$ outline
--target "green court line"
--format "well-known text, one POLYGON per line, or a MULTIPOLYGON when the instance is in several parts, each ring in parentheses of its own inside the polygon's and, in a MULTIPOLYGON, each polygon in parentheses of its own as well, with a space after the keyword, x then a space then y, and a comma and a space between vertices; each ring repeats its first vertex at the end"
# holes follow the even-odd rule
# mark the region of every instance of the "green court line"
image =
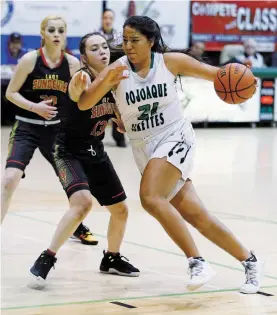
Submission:
MULTIPOLYGON (((173 255, 181 257, 185 257, 185 255, 183 254, 170 251, 163 249, 158 248, 149 246, 147 245, 137 243, 124 240, 124 243, 136 246, 143 248, 145 248, 156 251, 173 255)), ((20 217, 39 222, 45 223, 54 226, 56 226, 56 224, 46 221, 26 216, 16 213, 9 213, 9 214, 20 217)), ((208 261, 210 264, 221 267, 236 271, 244 272, 243 268, 238 268, 218 263, 210 261, 208 261)), ((272 276, 268 275, 264 275, 265 278, 274 279, 272 280, 277 280, 277 277, 272 276)), ((106 238, 106 235, 104 235, 95 233, 93 234, 99 237, 106 238)))
MULTIPOLYGON (((1 310, 8 310, 25 309, 36 308, 49 307, 64 306, 73 305, 92 304, 108 302, 117 301, 139 300, 146 299, 157 298, 172 297, 176 297, 190 295, 196 295, 216 293, 221 293, 238 291, 240 289, 238 288, 233 288, 229 289, 211 290, 203 291, 199 291, 189 292, 179 293, 165 294, 149 296, 141 296, 122 298, 117 298, 98 300, 76 301, 72 302, 56 303, 50 304, 32 305, 24 306, 20 306, 1 308, 1 310)), ((264 286, 260 288, 262 289, 277 288, 276 284, 275 286, 264 286)))
MULTIPOLYGON (((215 211, 210 211, 210 213, 212 213, 224 216, 228 218, 225 219, 236 219, 244 221, 253 222, 259 222, 264 223, 277 225, 277 221, 273 220, 271 220, 255 217, 250 216, 246 216, 234 213, 230 213, 215 211), (229 218, 226 216, 230 216, 230 218, 229 218)), ((21 213, 15 212, 11 212, 7 214, 19 214, 21 213)))
POLYGON ((270 224, 277 224, 277 221, 273 220, 269 220, 255 217, 249 216, 245 216, 237 214, 231 213, 226 213, 215 211, 211 211, 211 213, 213 213, 221 215, 226 215, 232 217, 234 219, 238 219, 246 221, 250 221, 259 222, 270 224))

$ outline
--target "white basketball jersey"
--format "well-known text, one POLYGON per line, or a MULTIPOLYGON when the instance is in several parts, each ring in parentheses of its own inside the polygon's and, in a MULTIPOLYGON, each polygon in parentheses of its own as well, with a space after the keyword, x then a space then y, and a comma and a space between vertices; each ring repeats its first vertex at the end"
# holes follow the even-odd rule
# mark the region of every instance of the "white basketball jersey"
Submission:
POLYGON ((121 81, 114 94, 119 111, 127 132, 128 136, 131 141, 137 141, 135 140, 146 141, 160 133, 181 120, 184 120, 180 102, 178 98, 175 83, 175 77, 167 68, 164 62, 163 54, 153 53, 151 68, 146 78, 142 78, 132 71, 131 66, 126 56, 120 58, 121 63, 129 67, 129 78, 121 81))

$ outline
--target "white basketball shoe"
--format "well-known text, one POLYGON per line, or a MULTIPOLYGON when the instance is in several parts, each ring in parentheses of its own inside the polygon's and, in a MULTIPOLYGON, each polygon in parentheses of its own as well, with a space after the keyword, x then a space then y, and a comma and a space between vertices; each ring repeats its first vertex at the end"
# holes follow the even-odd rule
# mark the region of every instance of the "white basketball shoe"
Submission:
POLYGON ((201 258, 196 258, 190 257, 188 260, 189 264, 189 267, 188 272, 190 276, 190 279, 187 285, 187 288, 189 291, 193 291, 199 288, 211 280, 216 276, 216 271, 206 262, 201 258))
POLYGON ((251 250, 251 257, 245 261, 241 262, 245 269, 246 280, 242 287, 240 288, 240 292, 246 294, 253 294, 258 292, 260 288, 261 284, 262 275, 263 275, 264 264, 265 262, 257 258, 251 250))

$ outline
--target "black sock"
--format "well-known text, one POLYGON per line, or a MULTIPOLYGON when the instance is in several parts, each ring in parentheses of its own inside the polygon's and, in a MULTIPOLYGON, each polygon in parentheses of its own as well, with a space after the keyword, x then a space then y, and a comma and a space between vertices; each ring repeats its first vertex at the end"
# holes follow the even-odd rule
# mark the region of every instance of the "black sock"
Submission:
POLYGON ((251 252, 251 256, 245 261, 248 262, 257 262, 257 258, 256 260, 255 254, 254 256, 251 252))
POLYGON ((114 256, 118 255, 119 253, 118 252, 116 253, 107 251, 106 254, 108 254, 114 256))
POLYGON ((192 258, 197 259, 203 262, 205 262, 205 261, 201 256, 199 257, 194 257, 192 258))
POLYGON ((55 257, 56 253, 52 252, 51 250, 47 249, 47 251, 46 251, 48 255, 55 257))

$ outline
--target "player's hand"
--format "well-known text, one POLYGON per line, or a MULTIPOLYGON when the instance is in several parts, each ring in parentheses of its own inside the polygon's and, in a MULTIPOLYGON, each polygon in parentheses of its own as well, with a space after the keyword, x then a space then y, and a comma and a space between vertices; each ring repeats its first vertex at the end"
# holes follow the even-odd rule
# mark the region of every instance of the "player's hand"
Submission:
POLYGON ((110 86, 113 86, 117 84, 122 80, 129 78, 129 74, 125 73, 127 72, 123 70, 128 70, 128 66, 126 65, 120 65, 115 67, 109 69, 109 70, 105 78, 104 79, 105 83, 110 86))
POLYGON ((249 68, 253 67, 252 66, 252 64, 251 60, 247 59, 245 59, 243 63, 243 64, 249 68))
POLYGON ((255 90, 253 94, 254 95, 256 93, 259 86, 258 82, 258 78, 256 76, 255 79, 255 90))
MULTIPOLYGON (((254 95, 256 93, 257 89, 259 87, 258 80, 258 79, 259 78, 255 77, 255 86, 256 88, 253 94, 254 95)), ((249 70, 251 68, 250 65, 246 65, 246 66, 249 70)))
POLYGON ((121 133, 126 133, 126 130, 124 125, 121 119, 117 118, 112 118, 112 121, 116 123, 117 127, 117 131, 121 133))
POLYGON ((52 106, 51 105, 53 101, 51 100, 46 100, 39 103, 33 105, 32 112, 34 112, 41 116, 42 117, 47 120, 51 120, 52 119, 56 116, 58 112, 56 107, 52 106))
POLYGON ((258 79, 259 78, 255 77, 255 85, 257 89, 259 85, 258 83, 258 79))
POLYGON ((87 76, 81 71, 80 71, 75 78, 73 86, 73 92, 77 95, 81 95, 87 86, 88 82, 87 81, 87 76))

